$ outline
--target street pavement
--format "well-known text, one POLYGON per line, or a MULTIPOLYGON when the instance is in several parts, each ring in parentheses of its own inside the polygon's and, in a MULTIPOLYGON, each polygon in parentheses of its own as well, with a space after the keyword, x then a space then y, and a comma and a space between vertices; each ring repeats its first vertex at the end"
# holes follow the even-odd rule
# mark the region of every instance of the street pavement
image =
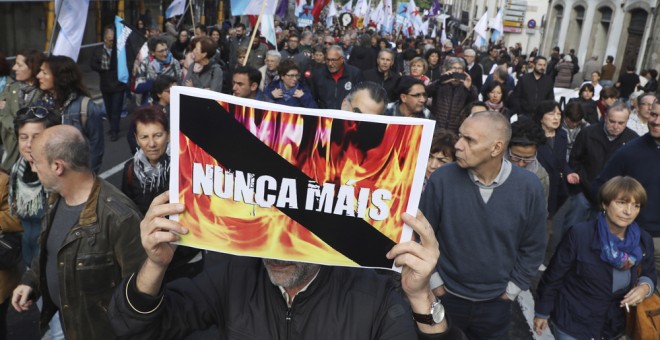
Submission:
MULTIPOLYGON (((115 142, 110 141, 109 128, 109 122, 104 119, 105 143, 105 151, 100 176, 118 187, 121 187, 121 177, 124 163, 132 157, 126 138, 126 134, 131 120, 126 117, 121 119, 120 127, 119 140, 115 142)), ((512 307, 513 319, 509 337, 513 340, 550 340, 555 338, 548 331, 544 332, 543 336, 539 337, 531 331, 534 307, 532 293, 528 291, 522 293, 512 307)), ((7 340, 39 340, 38 311, 35 306, 27 312, 19 314, 10 306, 7 319, 8 325, 8 335, 7 340)), ((97 73, 90 71, 86 65, 81 65, 84 81, 90 91, 92 97, 98 104, 103 105, 99 88, 97 73)), ((213 330, 198 333, 188 336, 187 340, 209 340, 218 338, 217 331, 213 330)), ((206 263, 212 263, 214 255, 209 253, 206 263)), ((49 340, 48 335, 42 340, 49 340)))

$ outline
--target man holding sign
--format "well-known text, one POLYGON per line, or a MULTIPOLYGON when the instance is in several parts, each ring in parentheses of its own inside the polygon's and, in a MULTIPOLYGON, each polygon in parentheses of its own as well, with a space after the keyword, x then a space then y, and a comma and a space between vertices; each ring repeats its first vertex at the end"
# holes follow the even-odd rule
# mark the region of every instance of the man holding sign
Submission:
MULTIPOLYGON (((272 256, 291 260, 292 255, 276 255, 288 246, 282 244, 267 252, 247 257, 227 257, 191 280, 185 279, 163 285, 163 275, 171 260, 174 249, 170 242, 182 242, 192 234, 221 229, 217 222, 199 229, 190 215, 191 206, 168 202, 167 193, 155 198, 141 225, 141 238, 148 257, 139 272, 124 281, 115 294, 109 314, 117 334, 135 337, 182 339, 190 332, 216 325, 225 339, 310 339, 463 339, 462 332, 449 330, 443 307, 431 292, 429 280, 439 256, 438 245, 431 227, 420 212, 416 218, 406 213, 398 213, 388 219, 400 219, 419 235, 420 242, 392 242, 390 248, 373 248, 378 239, 365 237, 364 224, 354 224, 349 239, 362 241, 345 249, 320 228, 325 222, 315 218, 311 224, 291 209, 286 212, 306 228, 328 237, 324 240, 342 249, 359 263, 365 258, 351 252, 366 252, 368 248, 377 249, 375 257, 402 267, 401 286, 409 303, 406 303, 389 275, 380 275, 369 269, 348 268, 262 258, 272 256), (185 224, 166 219, 168 215, 178 216, 185 224)), ((181 134, 192 154, 200 153, 191 143, 214 156, 218 163, 233 169, 246 169, 250 165, 235 163, 246 157, 229 158, 230 150, 215 151, 182 120, 180 128, 181 134)), ((358 86, 343 104, 348 107, 382 112, 385 97, 384 90, 376 91, 358 86), (380 110, 363 105, 366 98, 380 104, 380 110), (373 92, 380 94, 374 98, 367 98, 373 92)), ((247 233, 258 227, 256 219, 265 217, 274 207, 267 208, 263 198, 274 193, 273 188, 263 194, 258 188, 261 182, 257 178, 254 197, 258 205, 246 219, 250 221, 247 233)), ((259 112, 257 102, 235 101, 236 109, 233 114, 254 110, 255 115, 265 115, 260 119, 274 125, 277 119, 268 115, 281 114, 289 120, 293 113, 259 112), (257 106, 252 108, 240 107, 241 103, 257 106)), ((227 113, 221 109, 208 109, 209 113, 204 119, 207 126, 222 127, 214 119, 227 113)), ((249 142, 266 143, 266 139, 254 140, 247 134, 240 153, 253 153, 249 142)), ((223 219, 245 205, 224 200, 218 204, 237 206, 221 216, 223 219)), ((187 112, 197 112, 194 102, 181 95, 182 101, 187 102, 187 112)), ((379 214, 383 209, 368 209, 365 215, 379 214)), ((368 222, 365 216, 344 224, 368 222)), ((172 196, 187 204, 187 198, 185 194, 172 196)), ((285 242, 305 246, 291 236, 285 242)), ((344 226, 333 223, 331 229, 339 230, 344 226)), ((298 258, 302 261, 316 261, 312 257, 298 258)), ((257 158, 265 165, 266 154, 257 158)), ((208 107, 205 100, 201 100, 201 109, 208 107)), ((284 212, 284 203, 275 205, 284 212)), ((333 220, 332 214, 327 214, 325 220, 333 220)), ((341 124, 339 117, 335 117, 335 125, 341 124)), ((303 248, 291 248, 298 254, 303 248)), ((297 204, 287 198, 287 205, 297 204)), ((259 232, 260 237, 269 237, 263 232, 259 232)), ((236 125, 228 129, 241 130, 236 125)), ((207 198, 192 194, 200 200, 207 198)), ((185 185, 178 190, 189 190, 185 185)), ((275 173, 271 163, 271 173, 275 173)))

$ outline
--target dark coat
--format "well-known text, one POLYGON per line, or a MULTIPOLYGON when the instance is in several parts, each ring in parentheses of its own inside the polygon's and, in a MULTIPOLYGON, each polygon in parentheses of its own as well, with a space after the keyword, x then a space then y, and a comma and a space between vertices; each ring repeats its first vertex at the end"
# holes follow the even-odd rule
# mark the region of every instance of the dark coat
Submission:
POLYGON ((537 80, 535 77, 534 72, 525 75, 519 80, 515 88, 511 102, 514 106, 513 109, 515 114, 516 113, 530 116, 534 114, 539 103, 544 100, 554 100, 554 81, 550 76, 544 75, 537 80))
POLYGON ((451 83, 443 84, 437 81, 427 86, 427 92, 432 99, 431 114, 437 123, 435 128, 444 128, 452 131, 457 132, 461 121, 461 112, 466 105, 471 102, 477 100, 478 96, 476 87, 472 86, 469 91, 462 83, 455 84, 451 83))
POLYGON ((610 339, 624 332, 626 318, 624 309, 619 306, 620 302, 638 278, 637 271, 641 264, 641 274, 656 283, 656 274, 653 255, 654 253, 653 240, 647 232, 641 229, 642 260, 630 269, 630 285, 626 288, 612 293, 613 267, 600 259, 601 247, 595 220, 576 225, 569 230, 559 245, 548 267, 545 271, 538 286, 538 298, 535 305, 536 314, 549 316, 560 329, 579 339, 605 338, 610 339))
POLYGON ((314 70, 312 77, 312 91, 319 107, 323 109, 341 109, 341 105, 343 100, 353 87, 362 81, 363 77, 360 69, 344 63, 344 70, 342 75, 336 82, 326 67, 320 67, 314 70))
POLYGON ((391 70, 388 78, 384 80, 384 73, 379 72, 377 68, 374 68, 363 73, 364 81, 371 81, 382 85, 385 89, 388 95, 390 103, 399 99, 396 93, 395 94, 396 87, 400 78, 399 74, 391 70))
POLYGON ((472 84, 476 87, 478 92, 481 92, 483 85, 483 72, 482 65, 478 63, 475 63, 471 69, 467 70, 467 72, 470 76, 472 80, 472 84))
POLYGON ((578 102, 582 108, 585 114, 584 119, 586 121, 590 124, 594 124, 598 122, 599 118, 598 119, 597 102, 592 99, 588 100, 584 99, 580 97, 581 98, 573 98, 568 102, 570 103, 574 101, 578 102))
POLYGON ((376 62, 377 58, 377 53, 370 47, 357 46, 352 48, 350 55, 350 59, 348 60, 348 64, 352 65, 363 71, 369 70, 378 67, 376 62))
POLYGON ((90 61, 90 67, 95 71, 99 73, 100 89, 102 93, 116 93, 126 91, 126 84, 119 82, 117 76, 117 67, 115 59, 116 54, 114 51, 110 57, 109 69, 103 70, 101 61, 102 57, 105 52, 104 46, 99 46, 94 50, 93 55, 90 61))
POLYGON ((548 212, 551 214, 555 213, 564 202, 568 196, 568 192, 566 176, 573 171, 568 167, 566 159, 568 142, 567 132, 559 127, 555 133, 554 144, 552 148, 546 143, 538 147, 537 156, 539 162, 544 168, 548 174, 550 182, 548 200, 548 212))
POLYGON ((591 195, 591 189, 595 179, 604 167, 606 163, 618 149, 638 136, 633 130, 626 128, 614 141, 609 141, 605 133, 603 123, 599 122, 582 129, 577 136, 570 154, 569 161, 570 166, 580 177, 580 185, 582 191, 592 204, 596 204, 596 198, 591 195))
POLYGON ((270 102, 289 106, 309 108, 317 108, 317 105, 314 99, 310 90, 304 85, 300 82, 297 83, 297 89, 303 90, 304 95, 300 98, 291 97, 288 101, 283 98, 273 98, 272 91, 280 87, 282 83, 282 80, 280 80, 271 83, 264 88, 263 94, 264 100, 270 102))
MULTIPOLYGON (((428 339, 437 337, 417 334, 409 307, 396 290, 388 275, 380 275, 370 270, 341 267, 322 266, 317 276, 306 289, 297 295, 289 308, 278 287, 272 284, 261 259, 233 256, 221 260, 191 280, 180 280, 167 285, 164 290, 165 298, 159 303, 160 297, 150 297, 140 298, 133 283, 127 287, 127 280, 117 290, 108 314, 116 332, 121 335, 131 334, 131 339, 184 339, 188 333, 196 329, 201 330, 217 324, 221 339, 428 339), (137 310, 149 310, 158 304, 155 312, 143 315, 136 313, 127 303, 127 295, 137 310)), ((454 334, 452 339, 462 339, 454 334)))

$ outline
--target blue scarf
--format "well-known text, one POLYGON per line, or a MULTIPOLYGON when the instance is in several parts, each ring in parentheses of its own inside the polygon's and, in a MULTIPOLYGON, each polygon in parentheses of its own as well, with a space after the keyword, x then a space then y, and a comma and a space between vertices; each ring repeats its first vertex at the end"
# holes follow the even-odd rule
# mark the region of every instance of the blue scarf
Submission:
POLYGON ((287 90, 286 86, 285 86, 283 81, 280 81, 280 89, 282 90, 283 94, 283 99, 285 102, 291 100, 289 99, 293 98, 293 95, 298 88, 298 83, 293 87, 292 88, 287 90))
POLYGON ((172 62, 172 60, 173 56, 171 52, 168 52, 168 54, 165 60, 160 60, 154 57, 152 61, 150 63, 157 75, 161 74, 169 67, 172 62))
POLYGON ((640 229, 637 223, 635 222, 628 226, 625 233, 625 238, 622 240, 610 232, 608 226, 605 215, 606 214, 602 213, 598 215, 598 234, 602 250, 601 249, 600 259, 620 270, 627 270, 634 266, 642 257, 642 250, 640 246, 640 229))

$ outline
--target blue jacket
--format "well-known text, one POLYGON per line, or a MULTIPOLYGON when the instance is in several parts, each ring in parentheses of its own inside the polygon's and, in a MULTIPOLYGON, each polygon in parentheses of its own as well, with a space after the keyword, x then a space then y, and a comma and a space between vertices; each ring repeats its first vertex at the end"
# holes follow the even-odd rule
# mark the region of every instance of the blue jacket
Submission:
POLYGON ((287 100, 284 98, 273 98, 272 91, 278 88, 283 88, 282 80, 279 80, 271 83, 267 86, 266 86, 263 92, 263 96, 264 100, 270 102, 289 106, 309 108, 316 108, 318 107, 310 89, 305 86, 299 82, 297 84, 296 89, 301 89, 305 94, 300 98, 291 97, 287 100))
POLYGON ((88 105, 86 122, 84 128, 82 125, 81 114, 81 105, 83 97, 82 94, 72 101, 62 112, 62 124, 71 125, 79 129, 83 134, 87 140, 90 148, 90 157, 92 170, 96 173, 100 171, 104 150, 104 136, 102 116, 102 111, 90 98, 88 105))
POLYGON ((653 255, 654 251, 652 238, 646 231, 641 231, 642 260, 630 270, 631 278, 629 287, 612 293, 613 279, 613 267, 600 259, 601 246, 597 231, 596 221, 590 221, 576 225, 569 230, 557 249, 538 286, 538 299, 535 305, 536 315, 549 315, 553 322, 563 331, 579 339, 604 337, 608 339, 620 334, 624 331, 626 319, 624 309, 619 307, 620 302, 638 280, 637 269, 641 264, 641 274, 656 284, 656 274, 653 255))
POLYGON ((348 94, 353 87, 363 81, 362 71, 354 66, 345 63, 342 76, 336 82, 326 67, 320 67, 312 71, 312 77, 311 81, 313 94, 319 107, 323 109, 333 109, 340 110, 343 100, 348 94))
POLYGON ((656 144, 652 137, 648 133, 637 139, 633 140, 622 147, 615 153, 605 165, 601 173, 594 181, 592 191, 594 194, 599 190, 600 186, 613 177, 618 176, 630 176, 636 179, 644 186, 648 196, 647 203, 641 210, 637 218, 639 225, 654 237, 660 237, 660 209, 658 209, 660 201, 660 161, 660 145, 656 144))

